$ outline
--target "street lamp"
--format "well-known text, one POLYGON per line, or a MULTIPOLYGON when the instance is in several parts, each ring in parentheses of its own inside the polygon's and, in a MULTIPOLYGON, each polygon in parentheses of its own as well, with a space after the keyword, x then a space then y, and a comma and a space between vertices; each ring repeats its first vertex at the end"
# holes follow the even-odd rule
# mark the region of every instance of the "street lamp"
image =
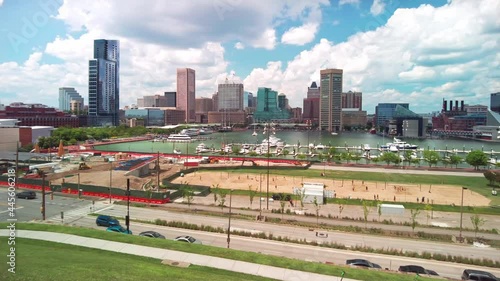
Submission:
POLYGON ((268 211, 269 209, 269 179, 270 161, 270 132, 272 128, 274 134, 274 125, 269 122, 265 124, 265 128, 264 129, 267 133, 267 184, 266 207, 268 211))
POLYGON ((127 211, 126 222, 127 232, 129 232, 130 219, 129 215, 130 199, 130 180, 131 179, 127 178, 127 192, 126 190, 127 196, 127 211))
POLYGON ((228 232, 227 243, 227 248, 230 248, 230 238, 231 218, 232 202, 232 191, 233 191, 231 188, 230 193, 230 197, 229 214, 229 218, 228 227, 227 234, 228 232))
POLYGON ((461 194, 461 199, 460 216, 460 226, 459 237, 459 241, 462 242, 462 226, 463 210, 463 204, 464 194, 464 190, 469 189, 465 187, 462 187, 461 194))
POLYGON ((112 184, 112 172, 113 168, 112 161, 110 161, 110 171, 109 186, 109 203, 111 203, 112 199, 111 200, 112 196, 111 188, 112 184))

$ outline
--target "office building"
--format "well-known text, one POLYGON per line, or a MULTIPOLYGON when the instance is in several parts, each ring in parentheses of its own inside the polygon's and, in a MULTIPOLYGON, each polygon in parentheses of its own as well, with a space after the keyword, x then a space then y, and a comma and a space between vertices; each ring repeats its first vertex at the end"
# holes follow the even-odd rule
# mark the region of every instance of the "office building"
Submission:
POLYGON ((167 104, 168 104, 167 99, 165 96, 157 95, 153 95, 149 96, 143 96, 143 98, 138 98, 137 103, 138 107, 168 107, 167 104))
POLYGON ((250 108, 254 108, 255 106, 254 102, 254 98, 253 93, 245 91, 244 90, 243 107, 245 109, 250 108))
POLYGON ((375 126, 378 127, 382 127, 386 128, 386 133, 388 127, 389 121, 393 120, 394 113, 397 106, 400 106, 406 109, 409 109, 409 104, 407 103, 380 103, 376 106, 375 111, 375 126))
POLYGON ((244 100, 243 102, 244 94, 244 90, 243 84, 239 83, 235 83, 230 81, 226 78, 225 82, 218 85, 218 111, 243 111, 244 107, 244 100))
POLYGON ((284 122, 288 122, 291 116, 290 111, 286 109, 284 110, 280 109, 278 103, 278 93, 272 89, 263 87, 259 87, 257 94, 257 106, 256 110, 254 114, 254 118, 255 122, 279 121, 284 122))
POLYGON ((166 99, 166 107, 176 107, 176 92, 164 92, 164 95, 166 99))
POLYGON ((12 103, 4 108, 4 110, 0 110, 0 119, 16 119, 20 121, 17 125, 21 126, 41 126, 64 127, 80 127, 79 117, 69 114, 48 106, 40 104, 25 104, 21 102, 15 102, 17 103, 12 103))
POLYGON ((312 82, 311 86, 309 87, 308 88, 307 94, 307 98, 320 98, 320 88, 318 87, 317 86, 316 82, 312 82))
POLYGON ((496 92, 498 93, 492 93, 490 97, 490 110, 496 112, 496 113, 500 113, 500 92, 496 92))
POLYGON ((320 71, 320 108, 319 125, 321 130, 325 130, 331 132, 339 132, 342 128, 342 109, 341 101, 342 93, 343 73, 343 69, 325 69, 320 71))
POLYGON ((107 40, 101 39, 99 40, 94 40, 94 56, 92 60, 89 60, 89 108, 88 113, 90 126, 119 126, 119 71, 120 59, 119 40, 107 40))
POLYGON ((200 97, 202 98, 196 98, 196 113, 208 113, 209 111, 213 111, 213 100, 210 98, 204 97, 200 97))
POLYGON ((179 109, 185 111, 184 123, 191 123, 195 122, 196 118, 195 111, 195 70, 188 68, 177 68, 177 84, 176 107, 179 109))
POLYGON ((342 93, 342 108, 355 108, 361 111, 362 109, 362 93, 360 92, 356 92, 348 91, 350 92, 342 93))
POLYGON ((73 111, 71 108, 71 101, 76 101, 79 106, 76 111, 80 112, 81 111, 83 110, 83 103, 84 103, 83 99, 80 95, 74 88, 66 87, 62 87, 60 88, 59 89, 59 110, 64 111, 73 111))

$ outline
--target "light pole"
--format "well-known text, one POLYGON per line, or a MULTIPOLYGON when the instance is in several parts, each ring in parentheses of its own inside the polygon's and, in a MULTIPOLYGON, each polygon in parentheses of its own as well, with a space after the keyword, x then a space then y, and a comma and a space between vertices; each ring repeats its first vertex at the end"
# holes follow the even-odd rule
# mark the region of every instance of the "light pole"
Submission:
POLYGON ((460 216, 460 225, 459 238, 460 244, 462 241, 462 225, 463 211, 463 207, 464 191, 464 190, 468 189, 466 187, 462 187, 461 194, 461 199, 460 216))
POLYGON ((45 196, 45 180, 46 176, 45 172, 41 171, 42 181, 42 208, 41 206, 42 220, 44 220, 45 222, 46 217, 46 213, 45 209, 46 205, 45 196))
POLYGON ((260 173, 259 176, 260 187, 259 198, 260 212, 259 216, 259 220, 263 219, 262 218, 262 202, 261 198, 262 194, 262 173, 260 173))
POLYGON ((113 168, 112 161, 110 161, 110 171, 109 186, 109 203, 111 203, 112 199, 111 200, 112 196, 111 188, 112 184, 112 170, 113 168))
POLYGON ((130 198, 130 179, 127 178, 127 192, 126 190, 127 196, 127 211, 126 222, 127 232, 129 232, 130 217, 129 216, 130 198))
POLYGON ((269 185, 270 157, 270 132, 272 128, 274 134, 274 125, 268 122, 265 126, 265 130, 267 131, 267 184, 266 205, 266 209, 269 210, 269 185))
POLYGON ((230 199, 229 214, 229 218, 228 227, 227 234, 228 232, 227 243, 227 248, 230 248, 230 238, 231 218, 232 202, 232 191, 233 191, 231 188, 230 193, 230 199))

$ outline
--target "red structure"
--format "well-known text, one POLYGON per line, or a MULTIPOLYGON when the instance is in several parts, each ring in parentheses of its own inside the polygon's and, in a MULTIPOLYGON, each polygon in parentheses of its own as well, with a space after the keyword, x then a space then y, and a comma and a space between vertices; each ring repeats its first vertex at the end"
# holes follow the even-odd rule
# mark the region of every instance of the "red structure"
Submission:
POLYGON ((46 126, 61 127, 65 126, 70 127, 80 127, 79 117, 65 113, 54 108, 39 104, 25 104, 20 102, 18 103, 13 103, 5 107, 5 110, 0 110, 0 119, 17 119, 20 121, 19 126, 46 126))

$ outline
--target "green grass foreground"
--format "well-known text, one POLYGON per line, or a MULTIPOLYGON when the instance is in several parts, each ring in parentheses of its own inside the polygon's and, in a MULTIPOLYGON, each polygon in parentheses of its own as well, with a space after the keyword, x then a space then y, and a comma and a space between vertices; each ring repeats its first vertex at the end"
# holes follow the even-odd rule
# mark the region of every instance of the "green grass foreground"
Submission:
MULTIPOLYGON (((161 264, 160 260, 114 252, 46 241, 17 238, 16 249, 17 262, 15 275, 9 272, 2 265, 3 270, 0 274, 0 280, 35 280, 39 281, 88 280, 128 280, 132 281, 141 280, 211 280, 215 281, 224 280, 251 280, 260 281, 273 279, 207 267, 191 265, 187 268, 180 268, 161 264)), ((5 248, 2 248, 0 261, 4 266, 7 261, 5 248)))
MULTIPOLYGON (((126 235, 79 227, 30 223, 18 223, 16 229, 46 231, 64 233, 106 240, 153 247, 205 255, 237 260, 290 269, 327 275, 340 276, 343 270, 346 278, 369 281, 374 280, 399 281, 409 281, 414 280, 414 275, 399 274, 386 272, 352 268, 338 265, 330 265, 287 258, 241 251, 237 250, 214 247, 203 245, 181 243, 174 241, 126 235)), ((120 262, 109 258, 104 258, 107 270, 111 269, 114 270, 120 262)), ((56 255, 58 253, 34 248, 27 248, 28 253, 41 251, 44 255, 56 255)), ((90 279, 88 278, 84 280, 148 280, 142 278, 138 279, 104 278, 90 279)), ((19 241, 19 254, 23 253, 22 246, 23 241, 19 241)), ((436 280, 432 278, 419 277, 419 281, 432 280, 436 280)), ((37 278, 33 279, 28 278, 24 279, 11 279, 14 280, 45 280, 37 278)), ((0 260, 4 265, 5 256, 2 252, 0 260)), ((6 223, 0 223, 0 227, 5 229, 7 225, 6 223)), ((75 251, 75 256, 80 256, 81 251, 75 251)), ((92 267, 85 265, 86 270, 93 270, 92 267)), ((244 279, 234 278, 230 280, 248 280, 244 279)), ((190 276, 191 280, 199 280, 190 276)), ((1 238, 3 244, 6 239, 1 238)), ((65 257, 60 257, 61 260, 65 260, 65 257)), ((58 266, 53 265, 57 271, 58 266)), ((34 266, 29 266, 32 271, 34 266)), ((72 275, 65 275, 68 278, 72 275)), ((208 277, 203 280, 210 280, 208 277)), ((59 280, 57 279, 46 279, 49 280, 59 280)), ((150 271, 145 268, 144 271, 150 271)))

